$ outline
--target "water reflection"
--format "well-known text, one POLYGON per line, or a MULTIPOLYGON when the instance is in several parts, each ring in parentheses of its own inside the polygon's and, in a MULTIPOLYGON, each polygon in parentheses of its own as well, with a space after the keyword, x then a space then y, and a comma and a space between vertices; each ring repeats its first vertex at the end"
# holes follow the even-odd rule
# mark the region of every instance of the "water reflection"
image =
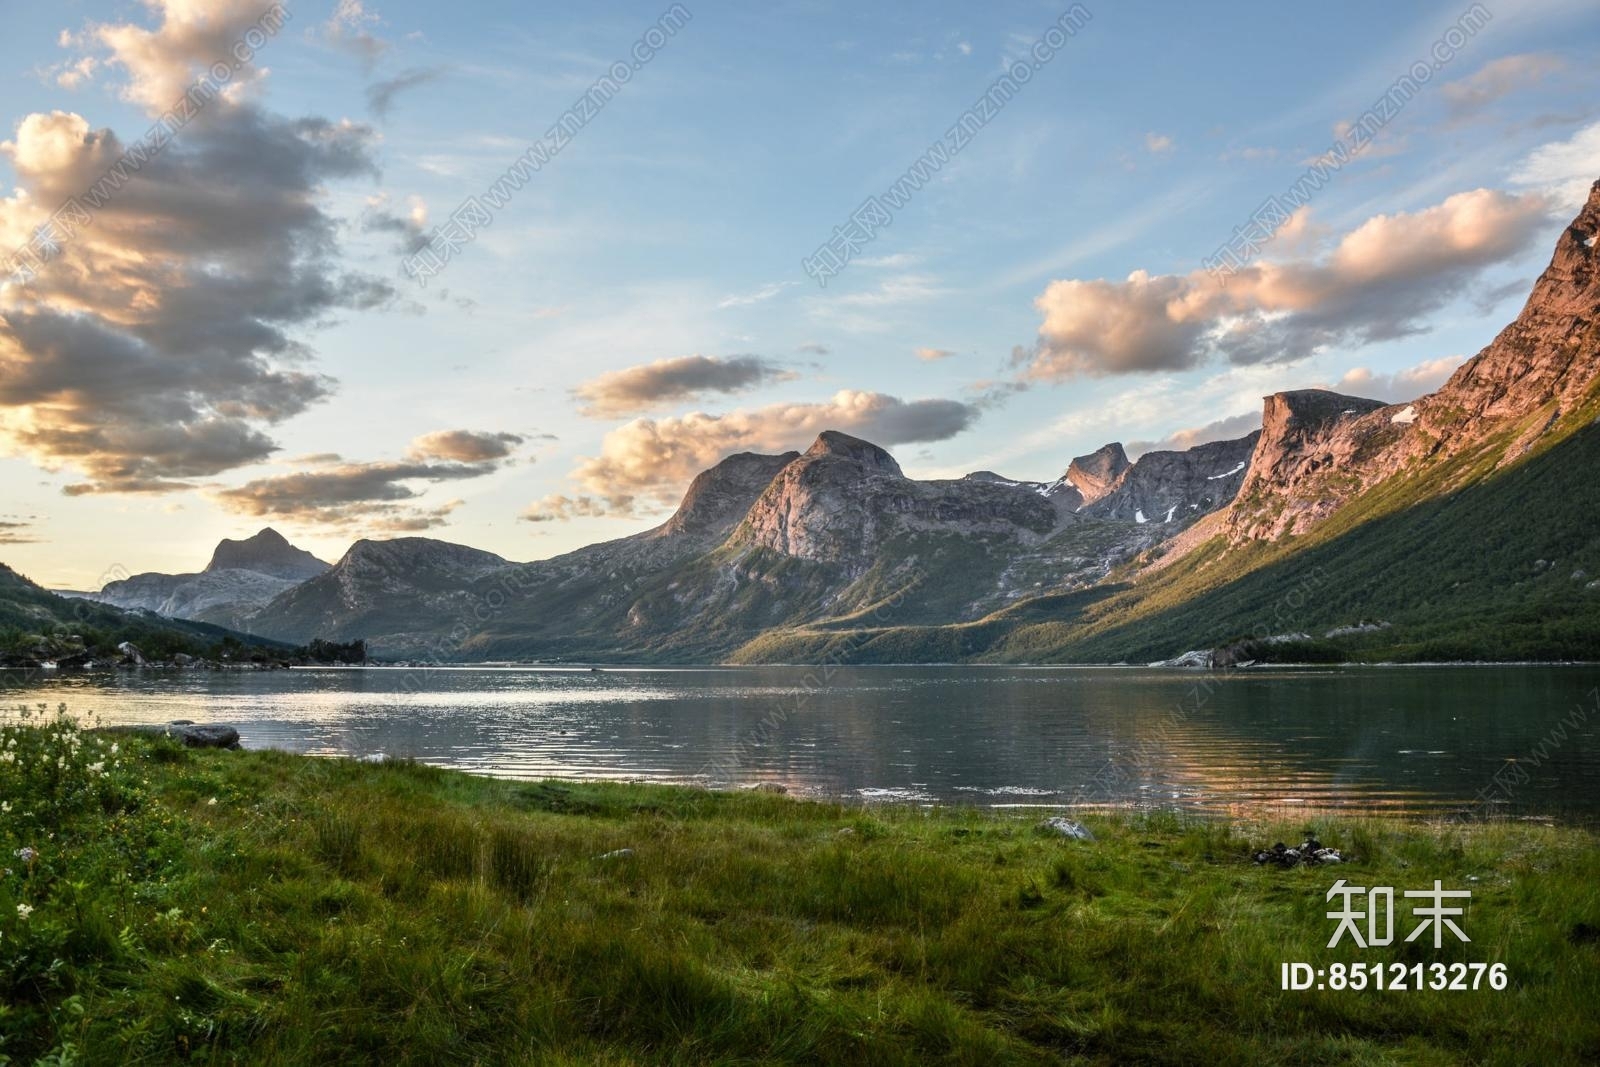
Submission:
POLYGON ((512 778, 566 777, 744 783, 769 780, 812 796, 997 805, 1152 804, 1231 813, 1275 807, 1434 814, 1473 804, 1508 759, 1536 762, 1505 811, 1589 818, 1600 813, 1598 669, 1518 668, 1385 668, 1192 674, 1136 669, 866 668, 839 670, 820 689, 809 686, 807 669, 339 669, 260 673, 148 673, 48 679, 26 688, 24 699, 61 700, 113 722, 224 721, 239 727, 245 744, 327 755, 386 754, 512 778), (1565 720, 1564 739, 1551 744, 1551 729, 1565 720))

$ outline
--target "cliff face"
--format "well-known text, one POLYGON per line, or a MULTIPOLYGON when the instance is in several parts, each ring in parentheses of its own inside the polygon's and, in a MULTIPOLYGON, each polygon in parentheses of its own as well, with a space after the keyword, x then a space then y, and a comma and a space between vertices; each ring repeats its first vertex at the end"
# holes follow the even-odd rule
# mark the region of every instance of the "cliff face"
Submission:
POLYGON ((1552 401, 1568 411, 1588 392, 1600 370, 1597 317, 1600 313, 1600 272, 1597 268, 1597 238, 1600 234, 1600 182, 1596 182, 1583 209, 1560 236, 1551 262, 1536 283, 1521 313, 1491 344, 1457 371, 1441 390, 1419 407, 1420 422, 1427 427, 1432 410, 1447 411, 1450 406, 1474 418, 1504 419, 1517 417, 1552 401))
POLYGON ((905 477, 896 461, 883 448, 831 430, 821 435, 804 455, 785 466, 752 506, 732 540, 741 547, 765 548, 785 556, 857 567, 866 564, 883 541, 898 534, 931 529, 967 535, 993 534, 1026 540, 1046 534, 1057 524, 1056 508, 1029 484, 981 479, 918 482, 905 477))
POLYGON ((330 565, 304 550, 295 547, 276 531, 266 527, 252 537, 241 540, 225 539, 218 544, 205 571, 211 573, 226 570, 246 571, 296 582, 305 580, 327 571, 330 565))
MULTIPOLYGON (((1299 390, 1267 396, 1263 412, 1263 427, 1225 525, 1233 540, 1268 539, 1301 532, 1330 513, 1362 487, 1362 456, 1373 457, 1403 434, 1405 424, 1392 421, 1401 408, 1386 416, 1387 404, 1323 390, 1299 390)), ((1393 473, 1393 466, 1379 463, 1368 474, 1393 473)))
POLYGON ((1084 505, 1092 504, 1110 494, 1131 465, 1121 443, 1114 442, 1106 445, 1093 453, 1072 459, 1063 479, 1076 490, 1084 505))
POLYGON ((1154 451, 1143 455, 1120 475, 1109 491, 1082 509, 1085 515, 1144 524, 1183 525, 1232 501, 1243 481, 1248 461, 1257 444, 1258 432, 1243 438, 1207 443, 1185 451, 1154 451))
POLYGON ((796 451, 777 455, 742 453, 731 456, 695 477, 674 516, 649 534, 652 539, 687 538, 707 546, 725 539, 776 475, 800 455, 796 451))

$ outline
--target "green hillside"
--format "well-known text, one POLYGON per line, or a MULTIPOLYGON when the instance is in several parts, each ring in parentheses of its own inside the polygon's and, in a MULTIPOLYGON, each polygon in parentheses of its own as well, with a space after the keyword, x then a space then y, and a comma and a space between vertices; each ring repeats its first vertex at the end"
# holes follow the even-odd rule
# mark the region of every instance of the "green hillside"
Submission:
POLYGON ((161 618, 149 614, 130 612, 93 601, 63 597, 39 586, 0 563, 0 666, 25 666, 40 658, 63 658, 86 655, 98 659, 115 657, 117 644, 126 641, 138 646, 150 659, 161 660, 181 652, 200 657, 251 645, 274 649, 282 647, 273 642, 244 637, 222 627, 209 624, 161 618))

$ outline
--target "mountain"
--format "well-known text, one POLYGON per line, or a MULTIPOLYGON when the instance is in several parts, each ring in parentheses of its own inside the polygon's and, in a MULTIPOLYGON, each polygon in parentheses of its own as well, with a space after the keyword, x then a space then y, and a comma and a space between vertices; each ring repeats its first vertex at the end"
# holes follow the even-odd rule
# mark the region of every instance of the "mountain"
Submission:
POLYGON ((224 539, 217 546, 204 572, 245 571, 300 582, 328 571, 329 565, 308 552, 295 547, 276 531, 266 527, 253 536, 243 540, 224 539))
POLYGON ((470 619, 472 604, 467 590, 476 579, 509 566, 505 559, 492 553, 426 538, 410 537, 386 541, 358 540, 335 565, 305 582, 294 585, 243 619, 249 632, 298 643, 318 637, 330 640, 353 640, 381 633, 391 645, 409 647, 423 637, 418 624, 436 624, 460 612, 470 619))
MULTIPOLYGON (((972 620, 1039 591, 1081 588, 1229 501, 1255 437, 1203 446, 1187 453, 1151 453, 1130 464, 1119 444, 1100 451, 1119 457, 1106 496, 1087 507, 1076 489, 979 472, 960 479, 922 481, 908 478, 887 450, 844 433, 825 430, 805 453, 733 455, 696 478, 675 515, 653 530, 525 565, 491 558, 461 580, 412 560, 363 582, 348 576, 350 556, 329 572, 281 595, 245 621, 252 631, 291 641, 365 638, 374 654, 410 658, 715 659, 775 631, 810 626, 844 626, 864 616, 920 624, 972 620)), ((409 539, 382 545, 441 546, 442 542, 409 539)))
POLYGON ((129 641, 153 659, 163 659, 174 653, 208 654, 224 642, 236 651, 243 645, 265 645, 211 624, 164 619, 142 611, 131 611, 83 598, 65 597, 45 589, 0 563, 0 667, 32 667, 51 660, 64 665, 80 665, 90 660, 113 663, 123 657, 117 646, 129 641))
POLYGON ((226 539, 220 542, 203 572, 173 575, 150 572, 106 584, 100 591, 81 594, 86 598, 128 609, 149 611, 162 616, 208 622, 236 629, 243 628, 249 615, 286 590, 329 569, 329 565, 295 546, 269 527, 244 540, 226 539))

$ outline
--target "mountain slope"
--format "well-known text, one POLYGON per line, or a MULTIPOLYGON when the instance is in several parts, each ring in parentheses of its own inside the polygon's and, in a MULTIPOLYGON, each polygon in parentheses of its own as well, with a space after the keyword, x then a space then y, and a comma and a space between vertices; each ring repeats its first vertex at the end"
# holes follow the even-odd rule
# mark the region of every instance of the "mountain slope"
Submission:
POLYGON ((472 612, 472 600, 467 590, 475 579, 509 567, 508 561, 492 553, 427 538, 411 537, 386 541, 358 540, 334 566, 318 576, 292 587, 243 620, 246 631, 286 641, 303 642, 315 637, 338 641, 361 639, 382 634, 395 644, 397 634, 410 641, 428 643, 430 622, 472 612))
POLYGON ((34 583, 0 563, 0 667, 29 667, 46 660, 72 664, 91 659, 114 663, 120 656, 115 647, 125 641, 134 643, 153 659, 163 659, 173 652, 200 653, 239 635, 216 625, 160 618, 140 611, 130 611, 83 598, 60 596, 34 583))
POLYGON ((106 584, 100 591, 83 594, 87 598, 127 609, 148 611, 166 617, 208 622, 237 629, 243 627, 250 614, 296 584, 327 571, 330 565, 295 547, 274 530, 268 528, 245 540, 226 539, 218 544, 206 569, 199 573, 170 575, 151 571, 106 584))

